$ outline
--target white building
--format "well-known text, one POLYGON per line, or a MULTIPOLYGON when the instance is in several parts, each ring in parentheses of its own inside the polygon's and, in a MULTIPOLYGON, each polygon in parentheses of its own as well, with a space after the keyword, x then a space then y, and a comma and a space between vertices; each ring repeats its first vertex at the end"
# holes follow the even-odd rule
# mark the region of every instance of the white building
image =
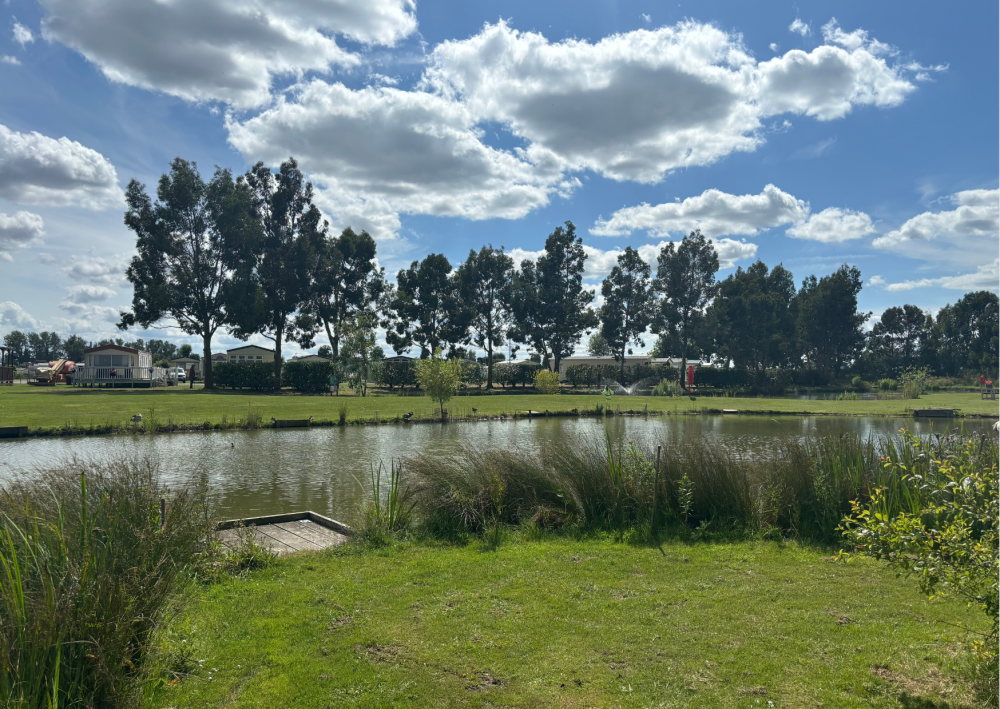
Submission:
POLYGON ((154 367, 152 354, 144 350, 111 344, 84 349, 84 364, 77 367, 73 379, 75 385, 123 386, 153 386, 167 384, 167 379, 164 370, 154 367))
POLYGON ((308 355, 292 357, 290 362, 332 362, 333 360, 329 358, 324 357, 314 354, 310 354, 308 355))
MULTIPOLYGON (((572 366, 585 366, 594 367, 611 366, 620 367, 620 363, 611 356, 598 357, 588 356, 579 356, 560 359, 559 378, 561 382, 566 380, 568 368, 572 366)), ((644 364, 669 366, 675 369, 681 366, 681 358, 656 358, 645 355, 625 356, 625 366, 644 364)), ((696 368, 714 366, 709 363, 694 359, 690 359, 685 363, 696 368)))

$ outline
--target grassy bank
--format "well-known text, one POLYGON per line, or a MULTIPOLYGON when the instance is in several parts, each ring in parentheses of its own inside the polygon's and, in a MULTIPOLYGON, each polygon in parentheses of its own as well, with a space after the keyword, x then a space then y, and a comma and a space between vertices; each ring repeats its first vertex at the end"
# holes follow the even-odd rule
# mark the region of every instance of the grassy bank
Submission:
MULTIPOLYGON (((303 419, 313 415, 315 423, 336 424, 342 417, 346 423, 400 420, 403 415, 412 412, 416 420, 436 419, 435 405, 428 397, 387 395, 365 397, 277 395, 218 392, 183 389, 125 390, 91 390, 66 387, 40 388, 17 386, 0 389, 0 426, 27 426, 32 430, 100 433, 127 429, 130 417, 142 413, 147 430, 201 427, 250 427, 270 424, 270 419, 303 419)), ((981 400, 977 394, 939 393, 925 395, 917 400, 859 401, 833 401, 763 398, 745 398, 613 397, 610 406, 613 411, 644 411, 669 414, 736 409, 744 413, 906 416, 914 408, 958 408, 962 415, 997 415, 998 402, 981 400)), ((447 407, 453 418, 510 415, 530 410, 557 413, 593 413, 596 407, 606 405, 602 396, 566 393, 561 395, 507 394, 454 397, 447 407)))
POLYGON ((488 553, 477 543, 458 547, 410 543, 378 550, 347 549, 285 559, 263 572, 192 591, 186 606, 163 636, 161 682, 149 701, 153 707, 329 707, 450 706, 737 707, 768 706, 913 707, 971 707, 955 650, 965 635, 955 624, 978 628, 983 619, 959 602, 928 603, 909 584, 871 562, 836 563, 827 551, 779 543, 667 544, 661 547, 637 547, 596 540, 552 539, 503 545, 488 553))

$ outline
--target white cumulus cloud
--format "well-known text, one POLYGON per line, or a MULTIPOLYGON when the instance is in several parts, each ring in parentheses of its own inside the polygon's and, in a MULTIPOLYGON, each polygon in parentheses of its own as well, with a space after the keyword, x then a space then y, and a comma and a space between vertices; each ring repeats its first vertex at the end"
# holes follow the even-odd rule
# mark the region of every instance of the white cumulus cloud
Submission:
POLYGON ((361 58, 336 44, 338 36, 369 45, 390 45, 417 30, 414 0, 366 0, 362 2, 319 0, 172 0, 168 3, 130 0, 39 0, 47 12, 42 24, 43 37, 68 45, 98 66, 111 81, 161 91, 192 101, 221 100, 246 109, 267 103, 273 79, 278 76, 300 76, 309 71, 327 72, 331 65, 356 66, 361 58))
POLYGON ((109 299, 117 295, 117 292, 105 286, 87 285, 81 285, 73 286, 68 289, 67 300, 83 303, 101 302, 109 299))
POLYGON ((101 154, 65 137, 56 139, 42 135, 38 132, 20 133, 0 124, 0 197, 23 203, 52 206, 76 205, 91 209, 103 209, 123 205, 123 196, 114 166, 101 154))
POLYGON ((656 236, 699 229, 707 236, 730 235, 757 235, 761 229, 802 221, 809 215, 809 205, 769 183, 758 195, 733 195, 714 189, 707 190, 700 195, 675 202, 656 205, 643 204, 618 210, 607 220, 599 219, 589 231, 593 234, 603 236, 623 236, 641 228, 656 236))
POLYGON ((881 108, 897 106, 916 88, 909 78, 905 67, 889 64, 880 43, 867 41, 857 44, 845 41, 848 47, 825 44, 809 52, 796 49, 759 64, 760 79, 759 90, 760 108, 763 116, 791 113, 803 114, 823 121, 843 118, 857 105, 871 105, 881 108))
POLYGON ((838 44, 823 45, 808 53, 798 49, 760 64, 745 48, 740 35, 694 21, 612 35, 595 42, 574 39, 552 42, 538 32, 519 32, 501 20, 466 39, 442 42, 429 53, 427 68, 415 88, 407 90, 381 82, 356 90, 318 77, 301 82, 279 96, 265 112, 246 118, 232 114, 226 119, 230 142, 249 161, 277 162, 294 154, 320 190, 324 209, 339 223, 368 223, 384 237, 398 229, 399 214, 433 214, 470 218, 516 218, 576 189, 578 171, 591 170, 611 179, 656 183, 673 169, 710 164, 736 151, 754 151, 768 133, 761 119, 780 113, 805 113, 827 121, 844 116, 856 105, 896 106, 913 87, 905 68, 889 65, 886 53, 873 54, 874 39, 850 51, 838 44), (521 142, 519 147, 498 150, 485 142, 486 129, 507 131, 521 142))
POLYGON ((975 272, 951 276, 904 281, 887 285, 886 290, 891 292, 906 291, 918 288, 933 287, 967 291, 976 290, 986 290, 997 291, 1000 283, 1000 259, 995 259, 992 263, 979 266, 975 272))
POLYGON ((18 43, 23 47, 27 44, 34 42, 35 38, 31 30, 26 26, 15 20, 13 24, 12 35, 14 41, 18 43))
MULTIPOLYGON (((591 281, 601 279, 608 275, 617 262, 618 257, 623 253, 625 249, 599 249, 584 243, 583 250, 587 257, 585 263, 584 278, 591 281)), ((719 238, 711 240, 719 257, 721 269, 733 268, 736 262, 754 258, 757 252, 757 245, 741 240, 719 238)), ((636 249, 644 260, 649 263, 654 274, 657 267, 657 258, 664 247, 671 242, 666 240, 658 243, 641 245, 636 249)), ((545 252, 543 250, 531 251, 515 247, 508 252, 517 267, 526 259, 535 260, 545 252)))
POLYGON ((811 35, 811 29, 810 25, 799 18, 797 18, 789 25, 788 30, 791 32, 796 33, 804 37, 811 35))
POLYGON ((299 156, 300 164, 322 190, 321 204, 341 223, 357 218, 377 236, 398 227, 398 212, 462 217, 472 219, 522 217, 534 208, 545 205, 553 192, 569 193, 578 182, 564 178, 560 169, 547 155, 530 151, 507 152, 489 147, 479 140, 475 124, 464 105, 431 93, 403 91, 392 87, 368 87, 358 90, 316 80, 297 87, 294 101, 280 99, 274 107, 242 123, 233 119, 227 123, 230 143, 249 161, 261 160, 275 165, 289 155, 299 156))
POLYGON ((959 191, 950 198, 956 209, 936 212, 924 212, 906 221, 899 229, 890 232, 872 241, 875 248, 897 248, 913 242, 927 242, 939 238, 952 239, 956 237, 983 237, 996 239, 1000 234, 1000 190, 980 190, 959 191))
POLYGON ((8 55, 0 56, 0 63, 16 66, 22 65, 21 64, 20 60, 16 57, 8 55))
POLYGON ((39 322, 33 317, 17 303, 10 301, 0 302, 0 327, 7 329, 25 328, 30 329, 38 328, 39 322))
POLYGON ((0 213, 0 257, 9 260, 11 251, 17 248, 22 248, 39 241, 44 237, 44 222, 41 216, 27 211, 19 211, 11 215, 0 213))
POLYGON ((123 285, 127 282, 125 278, 125 272, 126 264, 121 260, 87 256, 80 256, 72 259, 71 263, 61 269, 69 278, 94 285, 112 286, 123 285))
POLYGON ((865 213, 846 209, 828 208, 818 213, 810 215, 807 220, 788 229, 786 233, 791 237, 827 243, 837 243, 860 238, 875 231, 870 217, 865 213))

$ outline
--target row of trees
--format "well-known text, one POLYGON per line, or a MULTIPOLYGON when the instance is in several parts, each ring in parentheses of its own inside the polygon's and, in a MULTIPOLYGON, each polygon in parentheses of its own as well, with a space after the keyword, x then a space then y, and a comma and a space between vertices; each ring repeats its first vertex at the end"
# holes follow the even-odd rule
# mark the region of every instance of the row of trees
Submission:
POLYGON ((424 358, 440 348, 456 357, 469 344, 486 351, 486 386, 494 385, 494 363, 502 347, 512 355, 524 344, 557 369, 587 332, 625 368, 625 359, 650 331, 659 336, 654 352, 661 356, 715 356, 741 369, 759 373, 774 368, 814 369, 836 376, 849 366, 885 370, 888 377, 915 359, 943 373, 996 363, 996 296, 988 292, 970 294, 932 319, 911 306, 887 311, 870 335, 862 329, 869 315, 858 310, 857 299, 862 283, 859 270, 845 265, 829 276, 806 278, 797 290, 791 273, 780 264, 771 269, 760 261, 717 282, 719 260, 712 243, 697 231, 660 250, 654 271, 635 249, 626 248, 601 286, 603 306, 593 309, 594 293, 582 284, 587 255, 571 221, 550 233, 539 258, 515 263, 502 247, 485 246, 454 268, 443 254, 431 254, 398 272, 394 288, 377 265, 375 241, 366 233, 349 229, 334 235, 313 202, 313 190, 291 158, 274 171, 259 163, 239 177, 220 167, 206 183, 193 163, 177 158, 158 182, 155 201, 135 179, 128 184, 125 223, 137 236, 137 252, 126 273, 134 292, 131 310, 122 313, 119 328, 150 327, 167 320, 203 340, 205 384, 211 386, 211 340, 221 326, 242 340, 258 333, 275 342, 275 381, 281 381, 282 343, 293 341, 308 349, 321 331, 329 342, 327 355, 360 377, 380 355, 374 331, 383 326, 388 344, 399 354, 416 346, 424 358))
POLYGON ((188 344, 177 345, 165 340, 153 339, 146 341, 141 338, 127 342, 123 338, 107 339, 89 342, 75 334, 68 336, 64 341, 58 333, 46 331, 38 333, 14 330, 7 333, 3 339, 4 346, 11 349, 14 361, 20 363, 30 361, 49 361, 65 358, 78 363, 84 359, 84 350, 91 347, 113 344, 149 351, 157 364, 181 357, 199 357, 188 344))

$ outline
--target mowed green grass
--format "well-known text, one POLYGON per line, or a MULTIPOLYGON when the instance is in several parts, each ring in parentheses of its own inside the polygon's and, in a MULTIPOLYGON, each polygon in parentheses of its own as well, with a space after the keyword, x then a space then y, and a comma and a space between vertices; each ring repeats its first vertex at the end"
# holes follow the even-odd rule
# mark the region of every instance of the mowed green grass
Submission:
MULTIPOLYGON (((22 386, 0 387, 0 426, 27 426, 32 429, 71 426, 78 428, 119 424, 137 413, 148 416, 151 410, 160 424, 193 425, 236 421, 252 410, 269 419, 300 419, 314 416, 316 421, 337 421, 341 407, 345 407, 348 421, 392 420, 412 411, 417 419, 437 418, 437 405, 426 396, 370 395, 364 398, 350 395, 332 396, 277 395, 183 389, 105 390, 58 386, 51 388, 22 386)), ((614 396, 611 401, 611 409, 642 411, 646 405, 650 411, 673 413, 708 410, 735 409, 745 412, 783 412, 889 416, 906 414, 912 408, 958 408, 962 414, 998 414, 998 401, 982 401, 977 393, 926 394, 918 400, 864 401, 830 401, 764 398, 668 397, 642 397, 614 396)), ((466 395, 453 398, 446 407, 453 417, 508 415, 529 410, 558 412, 593 411, 596 406, 605 404, 604 396, 567 393, 555 395, 523 394, 466 395)))
POLYGON ((477 542, 465 547, 407 544, 379 551, 340 550, 286 558, 269 569, 214 585, 191 588, 182 608, 163 633, 160 650, 167 667, 194 666, 194 674, 159 686, 148 699, 154 707, 589 707, 953 707, 972 706, 954 654, 965 635, 954 623, 984 629, 983 617, 957 601, 927 602, 913 586, 870 560, 843 564, 820 550, 778 543, 666 544, 662 548, 634 547, 610 542, 553 540, 512 543, 487 552, 477 542))

